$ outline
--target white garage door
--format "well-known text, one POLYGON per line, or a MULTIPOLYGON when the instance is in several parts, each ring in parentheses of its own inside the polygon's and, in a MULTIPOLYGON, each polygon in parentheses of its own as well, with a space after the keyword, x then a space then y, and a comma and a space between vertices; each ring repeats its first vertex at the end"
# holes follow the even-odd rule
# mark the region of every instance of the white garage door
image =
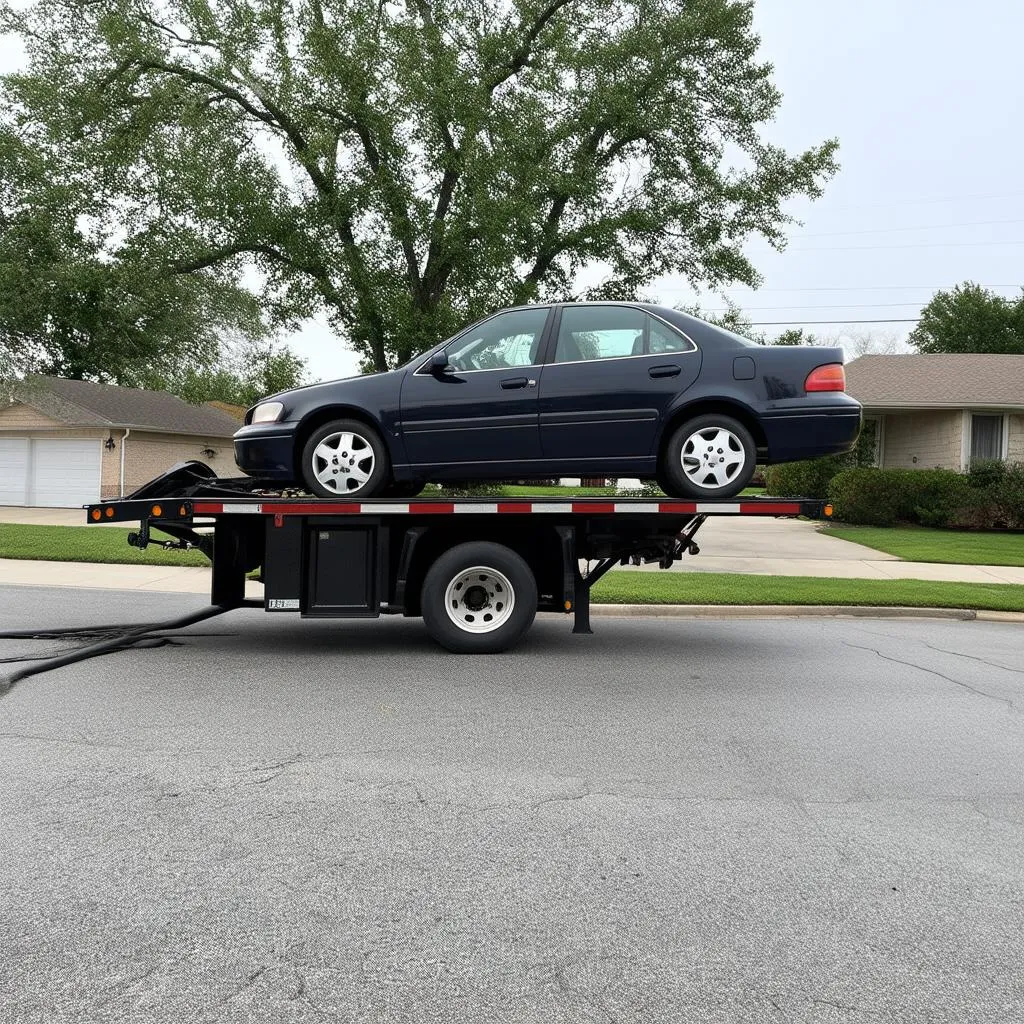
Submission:
POLYGON ((33 439, 31 443, 30 464, 29 503, 34 506, 51 507, 72 507, 98 501, 100 496, 101 462, 100 443, 98 439, 33 439))
POLYGON ((29 464, 29 440, 20 438, 0 438, 0 505, 27 505, 28 468, 29 464))

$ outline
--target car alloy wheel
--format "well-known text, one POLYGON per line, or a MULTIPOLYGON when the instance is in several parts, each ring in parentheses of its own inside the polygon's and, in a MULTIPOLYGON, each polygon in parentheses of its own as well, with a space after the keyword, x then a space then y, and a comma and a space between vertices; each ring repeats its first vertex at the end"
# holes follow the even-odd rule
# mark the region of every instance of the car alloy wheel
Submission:
POLYGON ((373 474, 376 460, 373 448, 369 441, 358 433, 346 431, 327 435, 315 447, 312 454, 312 468, 314 476, 324 489, 342 495, 351 495, 361 490, 373 474))
POLYGON ((711 425, 695 431, 683 443, 680 456, 683 473, 697 488, 724 489, 741 475, 746 463, 746 450, 737 435, 724 427, 711 425))

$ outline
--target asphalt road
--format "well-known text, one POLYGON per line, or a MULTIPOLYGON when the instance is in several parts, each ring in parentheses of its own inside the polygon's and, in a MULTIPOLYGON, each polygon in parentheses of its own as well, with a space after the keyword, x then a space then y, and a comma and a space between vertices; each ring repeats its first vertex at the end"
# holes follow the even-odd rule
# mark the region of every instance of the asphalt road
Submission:
MULTIPOLYGON (((0 702, 0 1020, 10 1022, 566 1022, 1021 1022, 1024 1014, 1024 629, 1009 624, 895 620, 596 620, 594 637, 572 637, 565 619, 540 620, 519 651, 499 657, 458 658, 433 647, 418 621, 312 622, 246 611, 194 628, 182 645, 119 654, 25 681, 0 702)), ((191 596, 0 589, 0 628, 146 619, 198 607, 191 596)), ((3 641, 0 656, 55 647, 52 642, 3 641)))

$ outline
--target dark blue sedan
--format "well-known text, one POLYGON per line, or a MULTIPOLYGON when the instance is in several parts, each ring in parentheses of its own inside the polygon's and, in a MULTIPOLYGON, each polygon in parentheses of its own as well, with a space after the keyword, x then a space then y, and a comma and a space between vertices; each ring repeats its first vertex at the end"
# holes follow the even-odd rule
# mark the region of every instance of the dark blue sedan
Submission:
POLYGON ((679 497, 718 498, 734 496, 748 484, 756 465, 798 460, 850 450, 861 427, 861 405, 846 394, 841 348, 765 347, 674 309, 635 303, 567 303, 510 308, 488 317, 394 371, 314 385, 268 397, 250 410, 234 441, 236 461, 245 474, 267 480, 297 482, 322 497, 412 496, 428 481, 574 476, 624 476, 656 479, 666 492, 679 497))

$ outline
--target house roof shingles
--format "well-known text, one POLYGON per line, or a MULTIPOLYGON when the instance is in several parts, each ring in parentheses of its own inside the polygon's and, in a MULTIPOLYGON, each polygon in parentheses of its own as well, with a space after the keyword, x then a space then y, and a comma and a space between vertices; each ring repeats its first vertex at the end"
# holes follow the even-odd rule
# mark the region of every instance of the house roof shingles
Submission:
POLYGON ((917 354, 913 355, 864 355, 846 364, 847 392, 867 407, 892 408, 962 408, 971 407, 1024 408, 1024 355, 980 354, 917 354))
POLYGON ((51 377, 36 376, 29 378, 15 389, 14 397, 68 426, 111 426, 144 429, 160 432, 217 437, 231 437, 239 426, 239 422, 226 413, 207 405, 193 406, 166 392, 142 390, 92 382, 51 377))

